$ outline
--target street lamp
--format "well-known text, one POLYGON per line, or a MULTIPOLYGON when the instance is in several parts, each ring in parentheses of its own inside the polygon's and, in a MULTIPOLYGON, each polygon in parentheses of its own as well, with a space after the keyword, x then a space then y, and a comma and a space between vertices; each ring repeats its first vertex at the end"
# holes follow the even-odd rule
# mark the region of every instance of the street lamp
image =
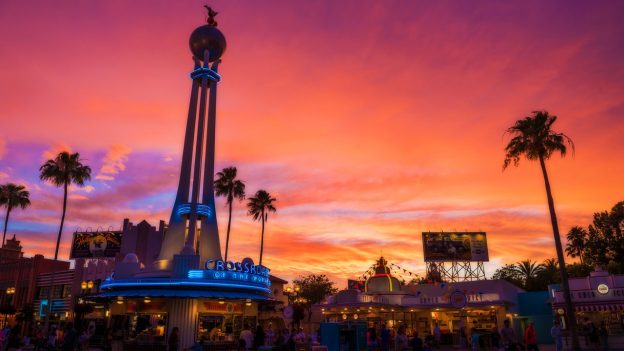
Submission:
POLYGON ((88 281, 82 281, 81 284, 81 289, 83 294, 88 294, 86 293, 91 292, 94 286, 94 282, 90 280, 88 281))
POLYGON ((301 289, 299 285, 294 285, 294 287, 288 286, 286 288, 284 292, 284 293, 288 298, 289 303, 296 303, 298 299, 297 298, 301 289))

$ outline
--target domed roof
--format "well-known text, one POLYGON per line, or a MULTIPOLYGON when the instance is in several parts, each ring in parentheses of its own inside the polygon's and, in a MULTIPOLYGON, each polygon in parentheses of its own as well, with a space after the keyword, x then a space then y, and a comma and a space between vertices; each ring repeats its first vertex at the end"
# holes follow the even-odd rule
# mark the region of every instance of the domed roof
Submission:
POLYGON ((382 257, 377 261, 377 265, 375 269, 375 275, 369 278, 366 282, 365 287, 365 291, 368 293, 387 293, 398 292, 401 290, 399 280, 391 275, 390 269, 387 266, 387 261, 382 257))
POLYGON ((138 256, 134 253, 127 253, 122 262, 125 263, 139 263, 139 261, 138 256))
POLYGON ((226 48, 226 40, 222 32, 214 26, 208 24, 196 28, 192 33, 189 40, 189 44, 191 51, 196 58, 200 60, 204 60, 204 51, 208 49, 209 55, 209 61, 212 62, 219 59, 223 54, 226 48))

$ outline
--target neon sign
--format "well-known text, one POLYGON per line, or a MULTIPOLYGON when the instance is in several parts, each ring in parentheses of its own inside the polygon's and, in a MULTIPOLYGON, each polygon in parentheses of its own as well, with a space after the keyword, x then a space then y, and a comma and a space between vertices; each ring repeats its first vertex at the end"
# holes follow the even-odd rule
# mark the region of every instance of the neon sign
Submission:
POLYGON ((252 263, 248 262, 237 262, 229 261, 225 262, 222 260, 216 260, 208 259, 205 263, 205 269, 208 270, 223 271, 227 271, 243 273, 247 273, 253 275, 257 275, 269 278, 270 271, 267 267, 256 265, 252 263))
POLYGON ((190 270, 188 273, 188 278, 193 279, 198 279, 218 281, 218 280, 225 281, 233 281, 244 282, 253 284, 257 286, 263 286, 267 287, 271 285, 269 278, 260 275, 241 272, 233 271, 204 270, 190 270))

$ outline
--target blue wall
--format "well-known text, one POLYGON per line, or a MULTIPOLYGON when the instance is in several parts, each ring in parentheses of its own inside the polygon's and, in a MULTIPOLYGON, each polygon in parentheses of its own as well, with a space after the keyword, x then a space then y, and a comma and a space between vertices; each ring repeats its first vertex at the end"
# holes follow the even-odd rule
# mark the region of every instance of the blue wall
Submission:
POLYGON ((533 322, 535 327, 538 341, 541 344, 552 344, 553 341, 550 335, 550 331, 554 317, 551 305, 549 299, 548 291, 538 291, 536 292, 526 292, 518 294, 518 298, 519 308, 518 317, 521 321, 521 327, 519 331, 521 331, 523 336, 524 329, 529 321, 533 322))

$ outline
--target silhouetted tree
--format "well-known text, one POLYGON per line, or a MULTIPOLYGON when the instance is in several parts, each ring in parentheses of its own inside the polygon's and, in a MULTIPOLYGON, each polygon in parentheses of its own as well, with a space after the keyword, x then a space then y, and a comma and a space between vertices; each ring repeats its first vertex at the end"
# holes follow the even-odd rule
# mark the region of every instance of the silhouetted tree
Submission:
POLYGON ((546 111, 534 111, 531 115, 517 121, 507 131, 512 137, 505 149, 506 153, 503 169, 507 168, 512 163, 517 166, 522 156, 531 161, 539 161, 544 181, 557 255, 560 265, 561 278, 569 327, 571 332, 573 351, 580 350, 577 334, 575 312, 572 304, 563 250, 561 242, 553 198, 545 162, 555 153, 559 153, 562 157, 566 155, 569 146, 574 147, 572 140, 563 133, 554 132, 551 128, 557 118, 546 111))
POLYGON ((267 191, 263 190, 258 190, 253 197, 249 198, 247 206, 248 208, 248 214, 256 221, 261 221, 262 225, 261 240, 260 256, 259 261, 259 265, 262 265, 263 250, 264 242, 265 221, 267 221, 269 212, 275 213, 276 209, 273 204, 276 200, 267 191))
POLYGON ((228 223, 227 228, 226 243, 224 261, 227 261, 229 245, 230 233, 232 214, 232 204, 234 199, 241 201, 245 198, 245 184, 240 180, 236 179, 237 175, 237 171, 236 167, 228 167, 217 173, 217 178, 214 182, 215 195, 220 196, 224 196, 226 199, 226 205, 228 205, 229 211, 228 223))
POLYGON ((567 235, 566 253, 572 258, 579 257, 581 265, 585 263, 584 262, 585 250, 587 246, 588 232, 583 228, 579 226, 573 226, 569 231, 567 235))
POLYGON ((11 212, 14 208, 19 208, 24 209, 30 206, 29 193, 23 185, 17 185, 12 183, 8 183, 0 186, 0 206, 4 207, 6 208, 6 212, 4 224, 4 229, 2 241, 2 246, 4 245, 8 226, 9 216, 11 212))
POLYGON ((307 312, 308 321, 310 321, 312 313, 312 305, 320 303, 329 295, 335 293, 339 290, 333 286, 333 282, 324 275, 320 275, 310 274, 310 275, 296 279, 292 283, 300 287, 299 297, 305 302, 300 303, 306 308, 307 312))
POLYGON ((514 265, 514 268, 523 283, 524 288, 527 290, 532 290, 532 285, 537 277, 537 274, 544 269, 543 265, 533 261, 529 260, 523 260, 514 265))
POLYGON ((571 257, 581 256, 581 266, 593 267, 598 266, 605 268, 613 274, 624 271, 624 200, 615 204, 610 211, 596 212, 594 214, 592 223, 587 230, 579 226, 573 227, 568 234, 568 246, 566 250, 571 257))
POLYGON ((507 281, 519 287, 523 287, 523 282, 521 276, 516 268, 515 264, 506 264, 506 265, 496 270, 491 279, 502 279, 507 281))

